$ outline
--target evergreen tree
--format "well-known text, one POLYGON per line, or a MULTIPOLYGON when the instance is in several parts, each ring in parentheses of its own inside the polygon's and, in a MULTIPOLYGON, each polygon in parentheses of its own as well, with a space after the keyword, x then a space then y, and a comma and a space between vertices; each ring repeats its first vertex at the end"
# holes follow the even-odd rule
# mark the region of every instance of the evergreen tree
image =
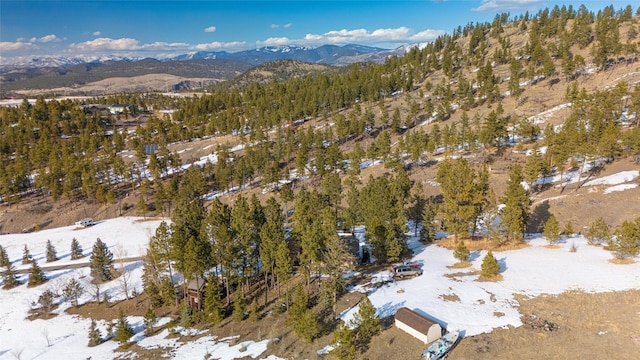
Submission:
POLYGON ((572 222, 570 221, 565 224, 565 225, 562 232, 563 232, 563 234, 569 237, 570 237, 575 233, 572 222))
POLYGON ((484 258, 481 267, 481 274, 486 277, 492 277, 498 274, 500 270, 500 266, 498 263, 491 250, 490 250, 484 258))
POLYGON ((80 244, 76 238, 75 237, 72 239, 71 246, 71 260, 75 260, 83 257, 83 250, 80 244))
POLYGON ((15 267, 11 264, 10 264, 8 265, 7 265, 5 270, 3 273, 3 289, 10 289, 19 285, 20 285, 20 283, 17 279, 15 271, 15 267))
POLYGON ((148 307, 143 320, 145 327, 145 335, 149 335, 153 334, 154 329, 153 327, 156 322, 157 319, 155 313, 151 307, 148 307))
POLYGON ((320 334, 320 325, 317 317, 310 308, 305 310, 296 324, 294 329, 297 335, 306 341, 310 343, 320 334))
POLYGON ((121 345, 126 343, 134 335, 134 331, 128 322, 124 314, 121 310, 117 321, 115 327, 115 331, 114 340, 118 341, 121 345))
POLYGON ((531 204, 531 200, 529 197, 528 191, 523 188, 521 184, 523 180, 521 165, 515 164, 511 172, 507 184, 507 188, 504 195, 500 200, 506 205, 501 214, 501 218, 503 227, 507 236, 507 240, 511 240, 517 243, 523 240, 527 222, 529 218, 529 208, 531 204))
POLYGON ((209 281, 209 283, 205 290, 204 303, 203 311, 205 320, 210 322, 216 325, 220 323, 224 318, 224 314, 222 306, 218 284, 216 281, 209 281))
POLYGON ((547 221, 545 222, 543 230, 543 234, 547 239, 550 245, 553 245, 561 239, 560 230, 560 226, 558 221, 555 216, 556 215, 551 214, 547 221))
POLYGON ((11 262, 10 261, 7 253, 5 249, 0 244, 0 267, 7 267, 9 266, 11 262))
POLYGON ((113 276, 113 255, 104 242, 103 243, 99 237, 93 245, 93 250, 90 259, 90 264, 91 274, 95 281, 102 282, 112 280, 113 276))
POLYGON ((442 206, 443 215, 448 227, 448 231, 454 234, 457 240, 459 235, 465 237, 469 237, 470 231, 473 227, 479 214, 478 211, 484 201, 484 185, 479 183, 480 176, 476 176, 476 172, 470 166, 467 160, 462 158, 452 160, 445 160, 439 163, 436 178, 441 186, 444 200, 442 206))
POLYGON ((600 217, 593 222, 590 227, 587 233, 587 239, 589 244, 594 245, 599 244, 604 241, 604 242, 609 243, 611 242, 611 236, 608 225, 604 219, 600 217))
POLYGON ((436 230, 435 217, 436 213, 434 209, 434 205, 430 203, 424 207, 423 215, 422 224, 420 231, 420 240, 424 242, 429 243, 436 239, 436 230))
POLYGON ((28 286, 35 286, 39 285, 43 283, 47 280, 42 270, 39 266, 36 261, 32 261, 32 265, 30 269, 30 274, 28 282, 28 286))
POLYGON ((234 305, 232 316, 233 321, 237 322, 241 322, 245 319, 245 315, 246 309, 244 300, 241 298, 239 298, 235 300, 234 305))
POLYGON ((97 328, 96 320, 92 319, 91 322, 88 335, 89 339, 88 345, 89 347, 93 347, 98 345, 102 343, 101 333, 100 332, 97 328))
POLYGON ((194 323, 194 319, 192 315, 192 309, 186 299, 183 299, 178 306, 178 310, 180 318, 180 325, 183 327, 187 328, 193 325, 194 323))
POLYGON ((255 322, 259 320, 259 316, 258 307, 257 297, 254 297, 250 305, 249 312, 249 320, 253 322, 255 322))
POLYGON ((358 312, 353 316, 352 325, 355 329, 358 340, 364 343, 368 343, 373 336, 381 330, 380 319, 376 315, 376 309, 371 302, 366 294, 360 302, 358 312))
POLYGON ((454 252, 454 257, 458 260, 462 262, 464 262, 468 261, 470 254, 470 252, 465 245, 464 241, 459 241, 454 252))
POLYGON ((63 289, 63 294, 66 299, 70 301, 73 306, 78 306, 78 302, 79 298, 83 293, 84 289, 80 283, 76 279, 71 279, 65 286, 63 289))
POLYGON ((52 244, 50 240, 47 240, 46 249, 46 262, 53 262, 57 260, 58 260, 57 255, 55 248, 52 244))
POLYGON ((26 244, 25 244, 23 249, 22 264, 28 264, 33 261, 33 259, 28 248, 26 244))
POLYGON ((336 357, 341 360, 350 360, 355 359, 356 354, 357 350, 354 340, 354 331, 350 329, 344 321, 340 321, 340 322, 333 334, 333 341, 334 347, 330 354, 336 357))
POLYGON ((615 240, 613 244, 613 248, 616 259, 624 259, 638 255, 640 251, 640 218, 638 218, 634 221, 624 221, 621 226, 616 232, 615 240))

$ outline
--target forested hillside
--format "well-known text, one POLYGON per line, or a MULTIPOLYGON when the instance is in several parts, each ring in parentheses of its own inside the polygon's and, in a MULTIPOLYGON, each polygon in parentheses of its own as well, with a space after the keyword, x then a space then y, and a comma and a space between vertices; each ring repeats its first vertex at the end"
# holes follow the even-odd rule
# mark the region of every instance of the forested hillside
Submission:
MULTIPOLYGON (((308 289, 313 275, 321 271, 329 276, 321 284, 319 301, 330 310, 345 289, 341 273, 345 251, 336 232, 365 225, 373 256, 382 263, 399 261, 409 254, 404 234, 409 230, 419 231, 423 242, 434 241, 436 230, 443 230, 456 239, 488 239, 492 247, 520 246, 527 232, 541 232, 555 210, 542 215, 533 208, 537 200, 579 191, 586 180, 621 162, 636 170, 640 159, 640 112, 639 11, 629 6, 618 10, 611 6, 594 13, 585 8, 557 7, 534 14, 496 16, 494 22, 463 25, 422 48, 412 48, 404 57, 391 57, 383 64, 354 64, 345 69, 264 82, 246 82, 229 88, 215 87, 198 96, 174 98, 154 93, 113 95, 85 101, 94 104, 133 104, 135 110, 116 115, 86 112, 77 100, 49 101, 40 96, 34 105, 0 109, 0 194, 5 210, 35 200, 96 204, 124 211, 120 203, 136 199, 129 212, 171 218, 171 225, 161 227, 152 239, 145 290, 156 306, 173 301, 165 284, 171 271, 178 271, 189 279, 198 279, 218 264, 224 270, 226 306, 235 290, 238 307, 251 300, 254 273, 261 262, 262 287, 278 289, 289 277, 294 266, 304 275, 308 289), (569 172, 577 174, 577 181, 564 181, 569 172), (157 145, 157 151, 145 151, 145 145, 157 145), (491 222, 499 213, 502 221, 497 225, 491 222), (208 155, 211 162, 197 161, 208 155), (170 115, 158 110, 175 110, 170 115)), ((605 240, 622 260, 638 253, 640 220, 631 216, 639 205, 630 203, 625 213, 603 213, 580 224, 557 209, 564 231, 593 229, 594 241, 605 240)), ((318 318, 308 313, 309 291, 298 290, 291 304, 291 325, 300 337, 312 342, 321 332, 320 321, 335 327, 332 310, 318 318)), ((213 291, 205 301, 205 316, 189 320, 217 322, 223 314, 220 294, 213 291)), ((20 231, 4 217, 1 232, 20 231)), ((638 188, 627 190, 637 200, 638 188)), ((358 341, 369 341, 361 333, 358 341)))

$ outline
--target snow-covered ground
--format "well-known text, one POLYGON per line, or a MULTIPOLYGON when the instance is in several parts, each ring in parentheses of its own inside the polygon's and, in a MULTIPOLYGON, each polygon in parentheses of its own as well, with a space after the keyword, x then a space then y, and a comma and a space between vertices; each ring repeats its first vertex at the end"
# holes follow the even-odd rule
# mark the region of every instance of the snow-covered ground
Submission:
MULTIPOLYGON (((45 272, 49 281, 42 285, 31 288, 27 288, 28 275, 19 275, 19 280, 24 284, 9 290, 0 290, 0 359, 75 359, 110 360, 122 355, 133 359, 133 353, 114 352, 119 343, 111 340, 94 347, 87 347, 90 320, 76 315, 70 315, 65 312, 71 305, 60 296, 55 302, 60 306, 54 312, 56 316, 48 320, 27 320, 31 306, 46 289, 60 295, 65 284, 74 277, 86 290, 79 300, 80 304, 95 301, 94 290, 87 267, 45 272)), ((125 217, 98 222, 95 226, 84 228, 70 226, 26 234, 10 234, 0 235, 0 243, 6 250, 16 269, 30 268, 21 264, 23 246, 27 245, 31 254, 41 267, 88 263, 92 247, 98 237, 110 247, 116 261, 121 257, 136 257, 144 255, 150 237, 162 220, 145 220, 141 218, 125 217), (70 245, 74 237, 79 241, 87 257, 70 261, 70 245), (51 240, 60 259, 51 263, 45 263, 46 240, 51 240)), ((210 353, 211 358, 229 360, 248 356, 258 359, 278 360, 277 357, 259 357, 267 348, 268 340, 236 342, 233 338, 218 339, 215 335, 205 334, 196 340, 187 343, 175 338, 167 338, 167 329, 152 337, 145 337, 142 316, 128 316, 128 321, 136 333, 131 340, 144 348, 165 347, 171 359, 199 359, 210 353)), ((139 294, 142 290, 142 261, 134 261, 125 264, 130 273, 129 293, 135 289, 139 294)), ((125 296, 121 281, 117 279, 101 286, 100 292, 108 295, 111 301, 123 300, 125 296)), ((107 333, 107 322, 96 321, 104 339, 107 333)), ((170 319, 160 318, 155 326, 166 324, 170 319)))
MULTIPOLYGON (((549 248, 547 240, 538 235, 527 239, 530 246, 524 249, 494 253, 501 266, 502 282, 480 282, 472 272, 480 269, 485 251, 471 252, 472 267, 464 269, 451 268, 456 262, 451 251, 435 245, 424 245, 412 237, 409 243, 415 254, 413 261, 422 264, 424 274, 415 278, 393 282, 389 272, 371 273, 371 285, 360 286, 352 290, 367 292, 380 317, 392 316, 399 307, 408 307, 436 320, 449 329, 459 329, 467 336, 488 332, 495 328, 521 325, 516 294, 532 297, 545 293, 558 294, 568 290, 580 289, 589 292, 601 292, 640 288, 640 262, 624 265, 611 264, 612 254, 600 247, 587 245, 586 239, 581 236, 564 239, 557 248, 549 248), (575 244, 577 252, 568 251, 575 244)), ((47 271, 48 283, 30 289, 24 284, 10 290, 0 290, 0 359, 112 359, 121 354, 113 351, 119 346, 113 341, 107 341, 97 347, 87 348, 89 319, 65 313, 71 305, 61 297, 55 300, 59 306, 54 312, 57 316, 48 320, 26 320, 29 310, 42 292, 48 289, 58 293, 70 279, 75 278, 87 289, 79 303, 95 301, 88 268, 47 271)), ((87 263, 88 258, 71 261, 69 257, 71 240, 75 237, 89 256, 93 244, 98 237, 108 245, 117 258, 122 256, 135 257, 145 254, 147 244, 161 220, 144 220, 140 218, 125 217, 98 222, 95 226, 80 229, 72 226, 25 234, 0 234, 0 243, 7 251, 17 269, 29 267, 20 264, 24 244, 28 246, 34 258, 42 266, 87 263), (45 244, 48 239, 56 247, 60 260, 50 264, 45 262, 45 244)), ((128 320, 136 332, 132 340, 144 348, 162 347, 167 349, 169 357, 175 359, 203 358, 206 354, 218 359, 234 359, 248 356, 258 359, 278 360, 276 356, 263 356, 269 340, 239 342, 231 338, 220 339, 205 330, 196 341, 183 342, 175 338, 167 338, 168 332, 164 331, 152 337, 145 337, 142 317, 129 316, 128 320)), ((636 172, 619 174, 592 180, 599 185, 613 185, 610 191, 623 190, 620 186, 631 187, 638 176, 636 172)), ((130 290, 142 291, 142 262, 132 261, 126 265, 131 274, 130 290)), ((125 295, 117 278, 100 289, 113 300, 123 299, 125 295)), ((343 314, 344 319, 351 319, 357 307, 343 314)), ((100 320, 98 324, 104 337, 107 323, 100 320)), ((29 275, 20 275, 19 279, 25 283, 29 275)), ((169 319, 159 319, 159 323, 166 323, 169 319)), ((362 238, 362 231, 357 231, 358 238, 362 238)))
MULTIPOLYGON (((613 258, 611 253, 599 247, 587 245, 587 241, 582 235, 566 239, 560 243, 558 248, 549 248, 547 240, 539 235, 528 240, 530 247, 524 249, 493 253, 501 266, 502 282, 478 282, 479 276, 470 274, 475 270, 479 271, 486 251, 471 252, 472 267, 460 269, 449 268, 457 262, 451 251, 435 245, 425 245, 411 237, 410 244, 415 253, 413 261, 423 264, 423 275, 406 280, 386 282, 381 287, 373 286, 374 282, 390 280, 390 273, 386 271, 373 275, 372 286, 357 287, 353 291, 367 291, 379 317, 391 316, 401 307, 407 307, 437 321, 450 330, 459 329, 467 336, 490 332, 493 328, 522 325, 515 294, 522 294, 528 297, 534 297, 543 294, 559 294, 568 290, 582 290, 588 292, 604 292, 640 288, 640 262, 626 265, 617 265, 608 261, 613 258), (568 251, 574 243, 577 248, 576 252, 568 251)), ((357 311, 357 306, 344 314, 343 319, 350 320, 357 311)))

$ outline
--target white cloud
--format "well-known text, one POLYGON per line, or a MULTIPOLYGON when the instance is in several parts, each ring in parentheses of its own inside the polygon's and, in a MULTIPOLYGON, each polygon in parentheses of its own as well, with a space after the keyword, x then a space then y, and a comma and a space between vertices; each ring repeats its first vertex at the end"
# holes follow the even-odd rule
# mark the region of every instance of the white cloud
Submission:
POLYGON ((33 44, 29 42, 17 41, 15 42, 0 42, 0 51, 4 52, 7 51, 18 51, 32 48, 33 44))
POLYGON ((286 23, 288 24, 284 24, 283 27, 286 28, 290 28, 292 27, 292 23, 286 23))
POLYGON ((99 38, 81 43, 75 43, 70 45, 69 48, 84 51, 107 50, 136 50, 141 48, 138 40, 130 38, 110 39, 112 38, 99 38))
POLYGON ((33 37, 29 39, 29 42, 31 43, 42 42, 40 43, 57 42, 62 40, 55 35, 53 34, 49 34, 51 35, 47 35, 40 38, 33 37))
POLYGON ((269 26, 273 29, 279 28, 279 25, 277 24, 271 24, 271 26, 269 26))
POLYGON ((204 32, 211 33, 215 32, 217 28, 215 27, 217 26, 210 26, 206 28, 205 27, 204 32))
POLYGON ((437 37, 445 34, 445 31, 441 30, 436 30, 428 29, 421 32, 415 34, 410 37, 411 42, 419 42, 432 41, 436 39, 437 37))
POLYGON ((472 9, 473 11, 486 12, 500 12, 511 11, 526 10, 536 6, 544 4, 547 1, 541 0, 483 0, 480 6, 472 9))
POLYGON ((289 44, 296 45, 340 44, 356 43, 361 44, 403 43, 433 41, 436 37, 446 33, 441 30, 432 30, 428 29, 417 33, 406 27, 401 27, 397 28, 378 29, 371 31, 364 29, 354 29, 350 30, 346 29, 336 30, 329 31, 323 34, 306 34, 302 39, 291 39, 284 37, 276 37, 257 42, 257 46, 272 46, 289 44))
POLYGON ((246 48, 246 42, 212 42, 208 43, 199 44, 192 46, 192 50, 206 51, 213 50, 235 50, 233 49, 240 50, 246 48))
POLYGON ((267 46, 292 45, 299 43, 299 39, 298 41, 289 39, 290 38, 284 37, 273 37, 267 39, 263 41, 257 41, 258 47, 267 46))
POLYGON ((47 43, 48 42, 54 42, 61 41, 56 35, 52 34, 41 37, 39 40, 39 42, 47 43))
POLYGON ((101 32, 100 31, 96 31, 91 34, 95 36, 100 36, 101 34, 101 32))

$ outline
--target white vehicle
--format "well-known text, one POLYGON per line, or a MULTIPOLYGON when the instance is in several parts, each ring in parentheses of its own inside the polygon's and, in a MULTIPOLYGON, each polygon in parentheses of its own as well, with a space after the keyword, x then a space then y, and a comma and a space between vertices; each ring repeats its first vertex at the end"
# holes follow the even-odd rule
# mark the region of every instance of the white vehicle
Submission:
POLYGON ((93 219, 89 217, 90 218, 85 218, 77 222, 76 223, 77 226, 84 227, 88 227, 93 225, 94 224, 93 219))

